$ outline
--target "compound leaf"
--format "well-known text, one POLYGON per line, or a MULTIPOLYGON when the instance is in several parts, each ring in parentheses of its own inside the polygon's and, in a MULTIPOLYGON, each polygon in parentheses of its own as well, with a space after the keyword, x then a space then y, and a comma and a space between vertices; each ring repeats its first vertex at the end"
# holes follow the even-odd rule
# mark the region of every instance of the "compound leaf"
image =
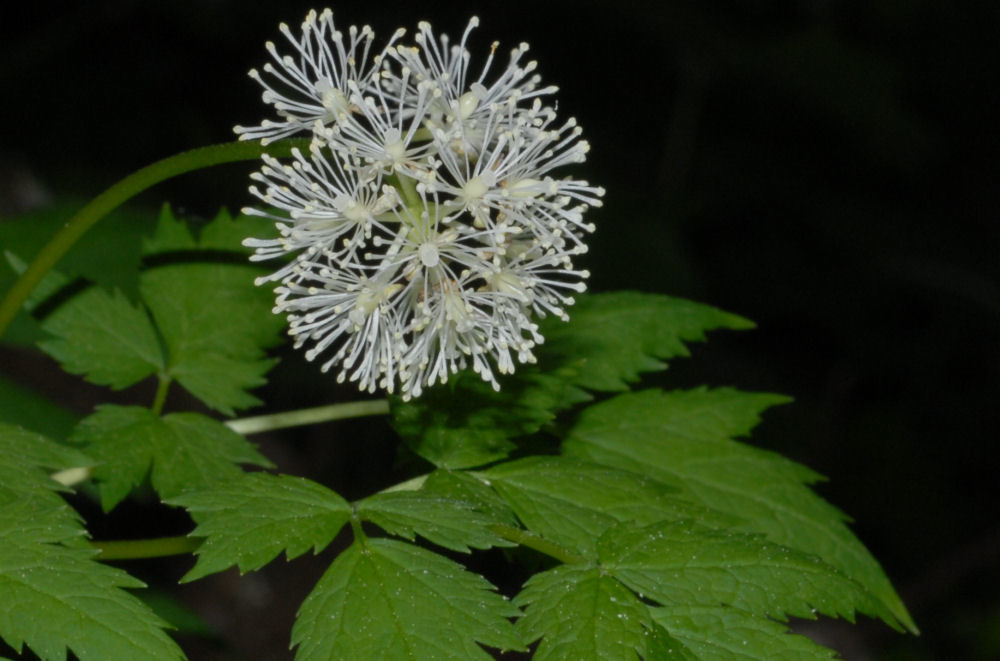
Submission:
POLYGON ((761 536, 716 530, 672 522, 660 522, 645 527, 626 522, 608 531, 598 543, 598 554, 602 566, 632 590, 664 605, 729 605, 759 616, 783 620, 788 616, 814 618, 817 612, 853 620, 855 610, 871 613, 876 609, 873 599, 862 586, 844 576, 818 558, 764 540, 761 536))
POLYGON ((471 547, 482 549, 510 544, 489 530, 488 525, 499 522, 488 514, 477 510, 474 503, 422 491, 396 491, 376 494, 356 503, 356 510, 359 517, 377 525, 390 534, 403 537, 412 541, 417 534, 436 544, 452 550, 468 553, 471 547))
POLYGON ((697 517, 710 521, 719 521, 719 517, 703 507, 684 500, 676 488, 672 489, 655 480, 636 473, 563 457, 531 457, 498 465, 480 474, 508 504, 528 530, 585 556, 593 557, 595 543, 602 533, 620 521, 636 521, 647 523, 664 520, 690 519, 697 517))
POLYGON ((95 552, 80 544, 80 538, 86 534, 77 515, 55 491, 61 487, 48 477, 47 470, 90 463, 86 457, 35 434, 0 424, 0 546, 0 638, 19 653, 26 643, 43 661, 65 661, 68 649, 81 661, 137 658, 168 661, 184 658, 180 650, 161 629, 167 625, 137 598, 122 589, 144 587, 143 583, 120 570, 94 561, 95 552))
POLYGON ((102 505, 108 512, 149 475, 152 485, 163 499, 179 495, 185 491, 206 488, 218 482, 241 474, 240 463, 270 466, 270 462, 242 437, 217 421, 196 413, 175 413, 160 418, 146 408, 104 405, 78 425, 72 437, 74 441, 84 445, 87 453, 101 463, 95 468, 93 476, 99 487, 102 505))
POLYGON ((243 572, 259 569, 284 551, 287 559, 291 560, 312 548, 316 554, 327 546, 350 519, 351 506, 336 493, 312 481, 287 475, 273 475, 259 472, 246 474, 212 486, 209 490, 189 492, 169 499, 168 504, 185 507, 198 525, 191 535, 206 538, 197 551, 197 565, 183 577, 182 582, 191 581, 235 565, 243 572))
POLYGON ((669 636, 650 616, 649 609, 634 593, 599 567, 589 564, 562 565, 532 576, 514 602, 524 609, 524 616, 517 621, 516 628, 527 643, 541 640, 533 658, 537 661, 576 661, 582 659, 615 659, 626 661, 661 659, 686 659, 683 645, 669 636))
POLYGON ((702 606, 686 604, 677 606, 650 608, 652 619, 669 631, 671 636, 685 645, 697 661, 829 661, 837 657, 832 650, 820 646, 807 637, 789 633, 786 626, 771 619, 754 616, 739 609, 718 605, 702 606))
POLYGON ((420 398, 405 402, 397 399, 391 400, 395 427, 412 450, 439 468, 460 469, 480 466, 506 457, 516 446, 511 440, 535 432, 555 417, 555 411, 569 403, 580 401, 580 393, 569 384, 564 373, 543 374, 529 367, 503 379, 501 390, 497 393, 475 373, 462 372, 443 386, 428 389, 420 398))
POLYGON ((121 390, 164 368, 162 350, 153 325, 144 309, 128 300, 120 291, 109 292, 97 286, 91 286, 74 295, 45 318, 41 328, 53 337, 39 342, 39 347, 58 361, 67 372, 84 376, 89 382, 121 390))
POLYGON ((39 531, 44 530, 46 541, 60 541, 84 534, 77 515, 57 492, 63 488, 49 476, 49 471, 73 467, 93 465, 93 460, 73 449, 54 442, 42 435, 0 422, 0 509, 4 508, 4 503, 18 501, 35 509, 34 517, 24 525, 34 525, 39 531))
POLYGON ((572 365, 575 369, 572 384, 597 391, 623 391, 644 372, 663 370, 666 366, 663 360, 689 355, 685 342, 704 341, 706 331, 719 328, 748 329, 754 326, 748 320, 706 305, 663 295, 624 291, 582 296, 570 310, 571 319, 568 324, 551 318, 540 325, 546 340, 539 352, 543 367, 572 365))
POLYGON ((271 313, 272 297, 268 290, 255 287, 253 282, 260 269, 246 261, 247 251, 234 238, 240 227, 247 226, 243 236, 249 236, 251 220, 246 217, 232 218, 224 211, 203 230, 199 240, 165 208, 162 212, 156 235, 145 243, 147 268, 140 277, 140 289, 167 347, 167 372, 186 389, 211 407, 226 414, 260 403, 247 390, 263 384, 265 374, 275 362, 265 357, 265 349, 278 343, 284 319, 271 313))
POLYGON ((470 504, 472 508, 487 515, 494 522, 501 525, 516 526, 518 522, 517 516, 509 506, 489 485, 483 478, 475 476, 467 472, 438 469, 430 474, 424 482, 421 489, 425 493, 463 501, 470 504))
POLYGON ((106 659, 136 659, 171 660, 184 658, 180 650, 162 630, 165 625, 146 605, 120 588, 142 588, 144 584, 120 570, 95 562, 94 551, 83 548, 66 546, 53 539, 49 528, 38 525, 38 510, 24 500, 4 503, 0 510, 0 580, 0 633, 7 644, 19 652, 25 643, 44 660, 64 661, 67 647, 82 661, 98 661, 106 659))
POLYGON ((325 661, 329 659, 379 659, 387 661, 421 659, 448 661, 488 660, 492 658, 480 645, 507 650, 523 650, 524 646, 508 619, 520 613, 514 606, 499 595, 485 579, 443 556, 407 543, 390 539, 359 539, 336 559, 303 603, 292 631, 292 645, 298 647, 296 661, 325 661))
POLYGON ((705 331, 715 328, 749 329, 753 324, 737 316, 700 304, 665 296, 630 292, 582 296, 573 309, 569 324, 554 318, 541 323, 546 342, 538 351, 543 369, 528 365, 501 379, 501 389, 497 394, 475 374, 464 373, 408 402, 393 400, 392 407, 396 428, 415 452, 438 467, 454 469, 471 468, 505 458, 515 447, 511 440, 535 432, 554 419, 556 413, 591 398, 583 389, 620 392, 642 372, 664 369, 663 359, 688 355, 684 342, 704 340, 705 331))
POLYGON ((730 440, 746 433, 755 425, 763 408, 788 400, 781 396, 738 392, 730 389, 668 392, 648 391, 620 395, 585 410, 563 444, 565 455, 643 473, 659 480, 680 484, 709 507, 742 519, 741 530, 764 534, 775 542, 817 556, 869 590, 882 604, 876 614, 890 624, 916 630, 911 619, 877 562, 844 524, 844 515, 817 496, 805 485, 820 478, 816 473, 781 456, 730 440))

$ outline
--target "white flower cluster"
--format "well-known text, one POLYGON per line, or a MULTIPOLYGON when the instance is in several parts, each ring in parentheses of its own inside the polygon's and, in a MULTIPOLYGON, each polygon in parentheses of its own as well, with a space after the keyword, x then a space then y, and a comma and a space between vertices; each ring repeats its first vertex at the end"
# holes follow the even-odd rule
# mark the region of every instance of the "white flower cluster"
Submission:
POLYGON ((335 28, 331 11, 309 12, 298 36, 282 23, 281 30, 292 50, 283 55, 272 42, 266 46, 274 61, 249 74, 264 87, 263 100, 274 107, 278 119, 234 129, 241 139, 269 141, 305 133, 313 138, 307 154, 296 150, 287 163, 267 156, 250 189, 267 209, 243 211, 276 220, 279 238, 246 240, 257 261, 295 255, 275 272, 257 282, 277 282, 275 313, 286 313, 298 347, 309 343, 308 359, 325 354, 324 370, 337 367, 339 380, 356 381, 362 390, 399 390, 406 399, 468 365, 498 389, 495 373, 512 373, 517 362, 534 362, 532 349, 543 340, 532 318, 552 314, 565 319, 574 293, 584 291, 587 271, 575 268, 571 258, 588 250, 582 237, 595 229, 582 218, 588 207, 599 206, 604 190, 580 180, 554 177, 552 172, 563 165, 584 161, 588 148, 574 119, 561 122, 546 100, 557 88, 540 85, 535 62, 524 62, 526 43, 512 50, 505 70, 493 77, 496 42, 478 76, 470 72, 469 34, 479 21, 473 18, 457 46, 422 22, 412 44, 402 44, 403 30, 397 31, 382 50, 373 50, 373 30, 351 26, 346 35, 335 28))

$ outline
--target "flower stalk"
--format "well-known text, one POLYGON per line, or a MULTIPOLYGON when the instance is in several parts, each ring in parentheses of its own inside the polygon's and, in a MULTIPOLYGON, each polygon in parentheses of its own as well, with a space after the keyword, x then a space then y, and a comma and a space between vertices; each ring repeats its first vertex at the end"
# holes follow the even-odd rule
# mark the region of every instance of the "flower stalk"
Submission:
POLYGON ((387 414, 390 410, 388 401, 384 399, 375 400, 348 402, 317 407, 237 419, 226 421, 226 426, 238 433, 246 435, 287 428, 344 419, 387 414))
POLYGON ((72 217, 39 252, 10 288, 0 304, 0 336, 1 338, 31 293, 44 277, 77 241, 98 221, 130 198, 156 184, 181 174, 219 164, 258 159, 266 152, 278 156, 290 154, 293 147, 304 144, 302 140, 276 144, 269 147, 254 143, 236 142, 208 146, 187 151, 158 161, 137 171, 118 182, 93 199, 72 217))

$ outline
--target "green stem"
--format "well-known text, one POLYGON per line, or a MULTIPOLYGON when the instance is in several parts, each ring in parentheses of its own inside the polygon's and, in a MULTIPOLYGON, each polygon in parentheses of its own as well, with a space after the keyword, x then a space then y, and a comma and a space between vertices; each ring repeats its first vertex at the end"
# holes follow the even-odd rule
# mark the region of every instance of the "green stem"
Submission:
POLYGON ((352 516, 350 523, 355 540, 356 541, 362 543, 367 539, 367 537, 363 530, 361 522, 356 516, 352 516))
POLYGON ((127 200, 155 184, 184 173, 219 164, 256 159, 266 152, 276 157, 289 155, 293 147, 305 148, 309 141, 305 139, 279 141, 266 147, 250 141, 219 144, 190 150, 158 161, 131 174, 98 195, 72 217, 45 245, 11 287, 0 305, 0 337, 4 334, 25 301, 43 278, 82 235, 99 220, 127 200))
POLYGON ((386 399, 340 403, 313 408, 231 420, 225 423, 229 428, 243 435, 335 420, 385 414, 389 413, 389 405, 386 399))
POLYGON ((183 536, 150 539, 103 541, 91 541, 89 545, 99 551, 98 560, 104 561, 149 558, 188 554, 196 550, 203 542, 203 538, 183 536))
POLYGON ((587 562, 586 558, 576 554, 562 546, 519 528, 501 524, 492 524, 487 527, 497 535, 505 539, 516 543, 521 546, 533 549, 558 560, 565 564, 578 564, 587 562))
POLYGON ((161 414, 165 404, 168 392, 172 381, 170 377, 161 375, 159 378, 158 385, 153 404, 151 408, 153 413, 158 416, 161 414))

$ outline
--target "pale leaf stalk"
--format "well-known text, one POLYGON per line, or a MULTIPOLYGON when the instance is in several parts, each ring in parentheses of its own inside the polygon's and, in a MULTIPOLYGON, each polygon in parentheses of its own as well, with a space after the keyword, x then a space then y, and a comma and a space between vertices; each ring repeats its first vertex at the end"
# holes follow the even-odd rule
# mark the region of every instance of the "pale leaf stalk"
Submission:
POLYGON ((281 429, 345 419, 388 414, 390 404, 384 399, 341 403, 312 408, 230 420, 224 424, 237 433, 246 435, 281 429))
POLYGON ((83 482, 90 478, 93 472, 93 467, 87 466, 81 467, 73 467, 61 470, 51 474, 50 477, 53 480, 66 487, 70 487, 83 482))

